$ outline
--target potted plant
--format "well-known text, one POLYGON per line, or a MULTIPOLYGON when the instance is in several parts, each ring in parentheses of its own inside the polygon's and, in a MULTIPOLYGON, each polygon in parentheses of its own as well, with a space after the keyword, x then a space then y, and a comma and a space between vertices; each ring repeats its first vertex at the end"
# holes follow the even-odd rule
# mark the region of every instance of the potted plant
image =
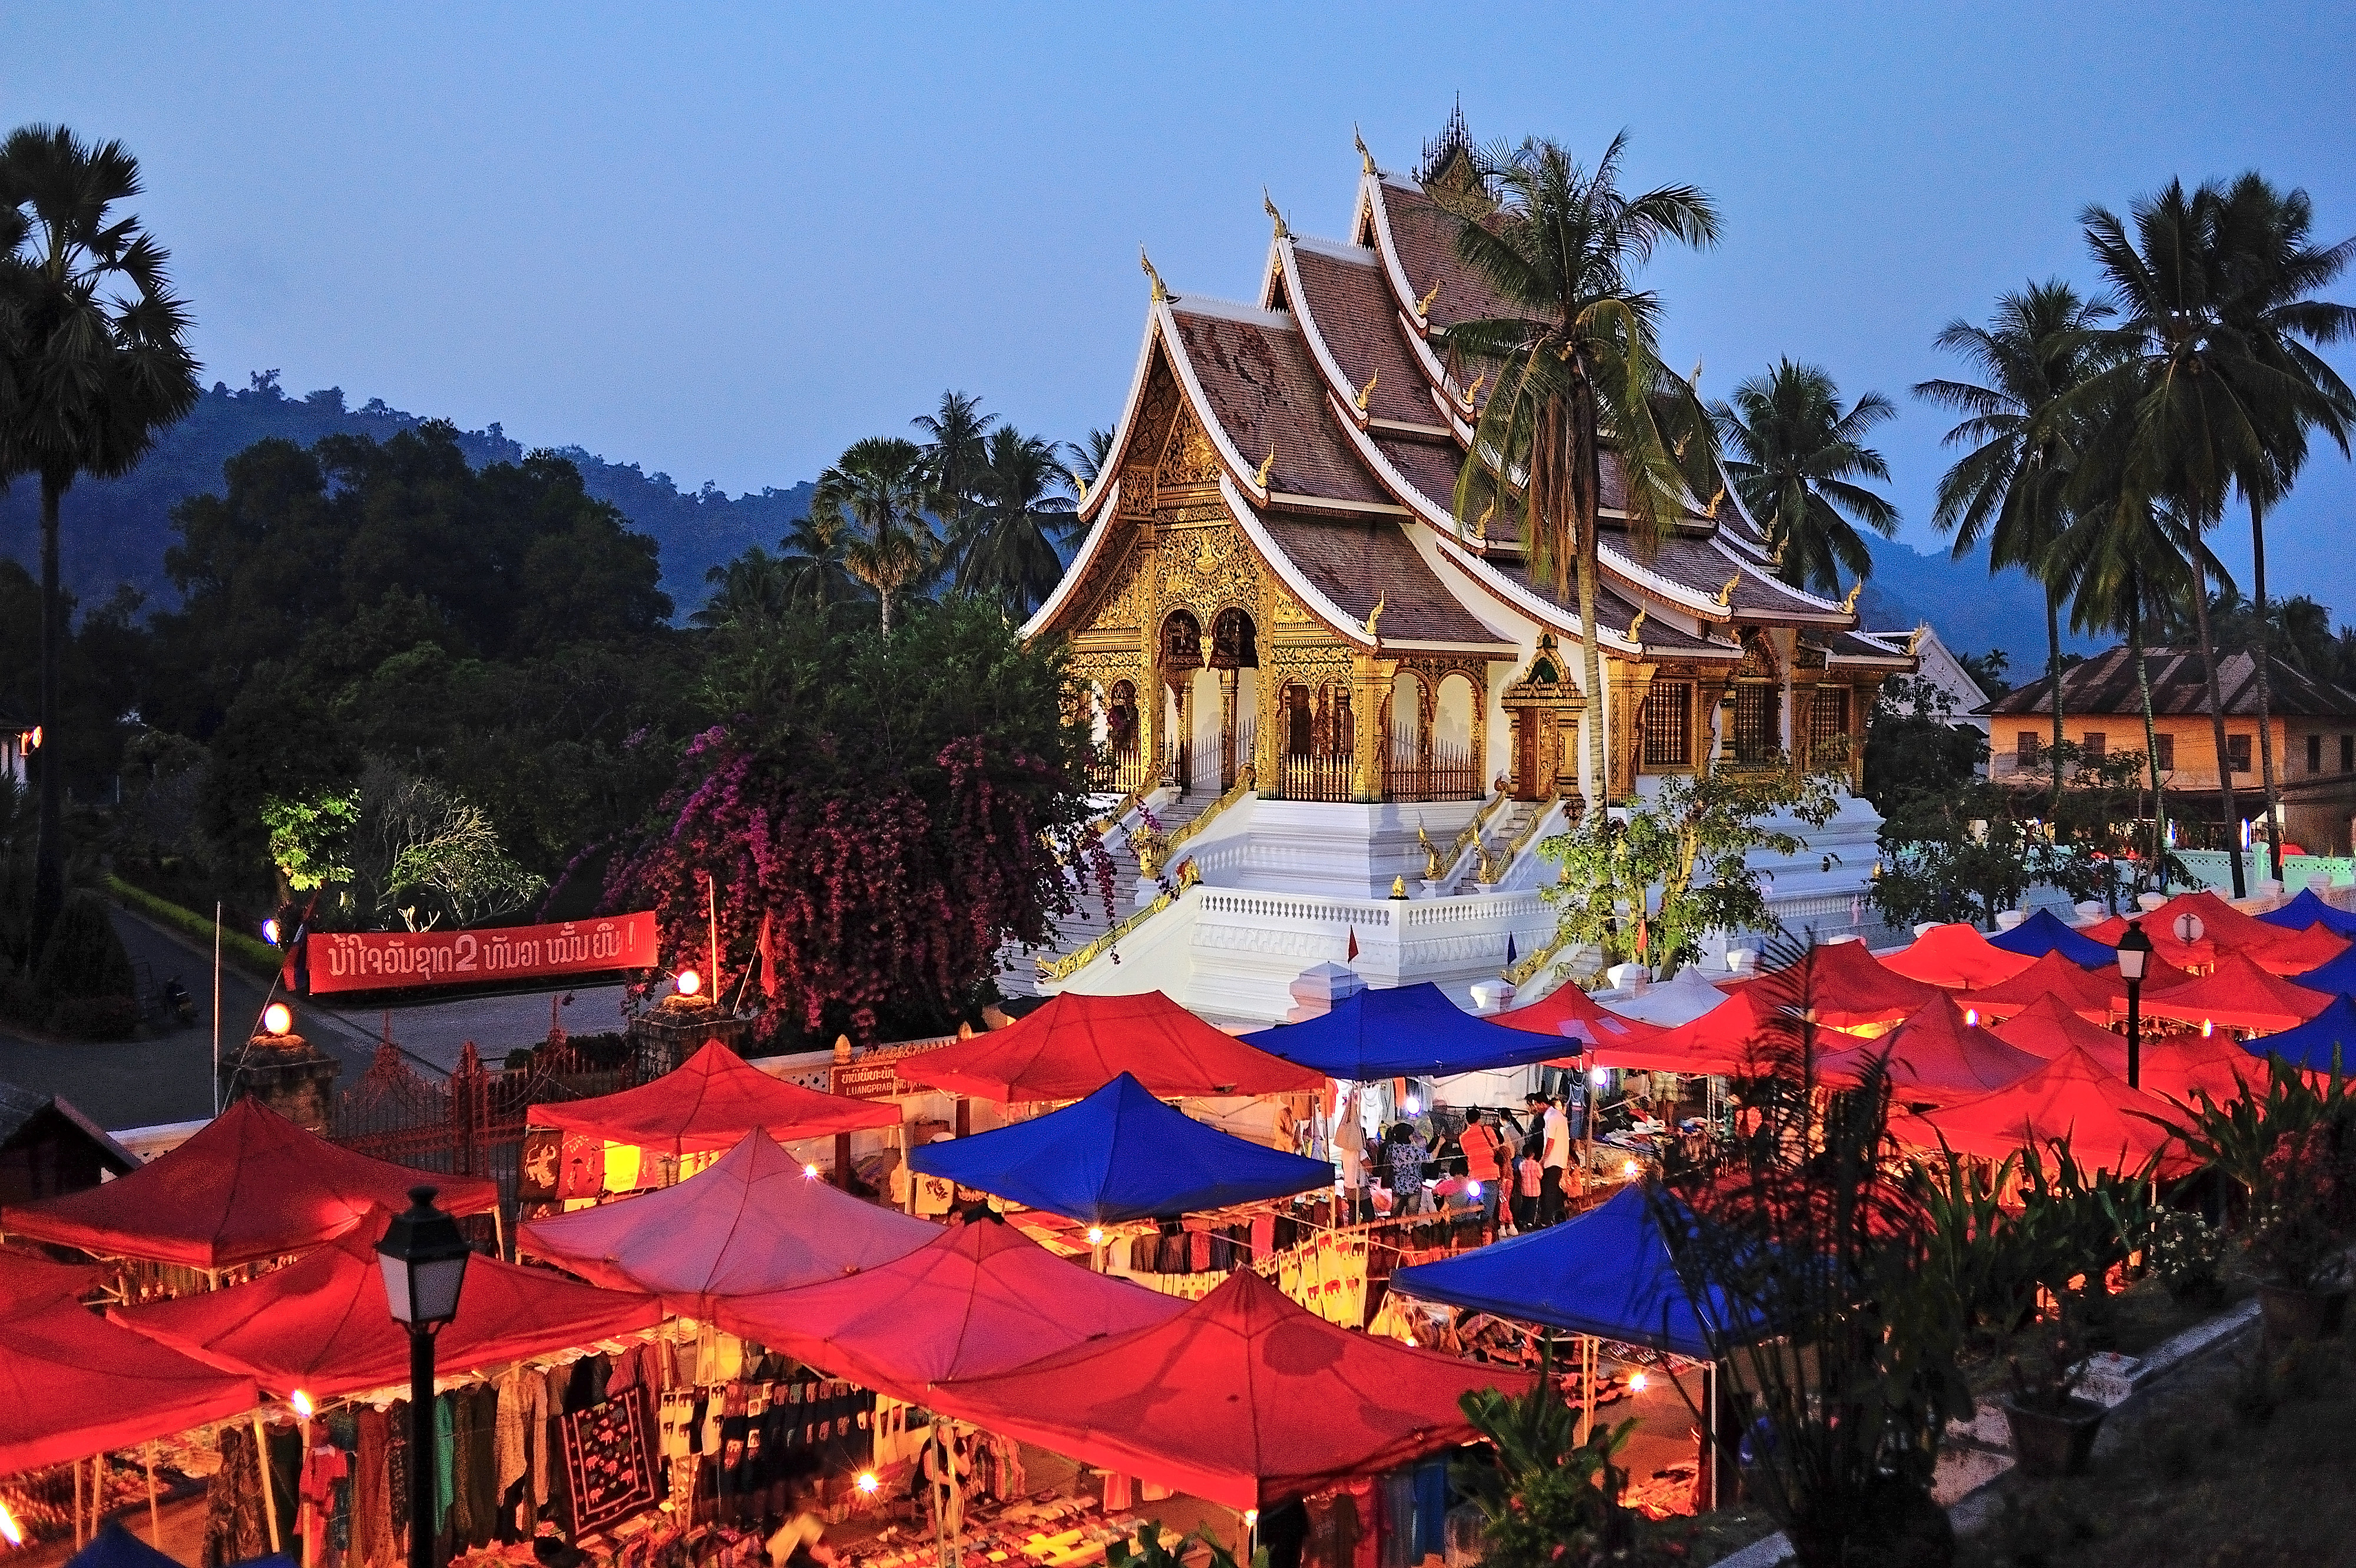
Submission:
POLYGON ((2085 1364, 2085 1305, 2076 1291, 2058 1295, 2055 1307, 2016 1335, 2008 1363, 2013 1391, 1997 1402, 2006 1413, 2017 1463, 2024 1474, 2035 1477, 2068 1477, 2083 1472, 2108 1407, 2075 1395, 2085 1364))
POLYGON ((2261 1273, 2259 1290, 2268 1344, 2278 1345, 2339 1334, 2351 1287, 2346 1235, 2356 1216, 2356 1120, 2343 1104, 2310 1125, 2283 1136, 2264 1164, 2263 1206, 2254 1211, 2249 1235, 2249 1260, 2261 1273))

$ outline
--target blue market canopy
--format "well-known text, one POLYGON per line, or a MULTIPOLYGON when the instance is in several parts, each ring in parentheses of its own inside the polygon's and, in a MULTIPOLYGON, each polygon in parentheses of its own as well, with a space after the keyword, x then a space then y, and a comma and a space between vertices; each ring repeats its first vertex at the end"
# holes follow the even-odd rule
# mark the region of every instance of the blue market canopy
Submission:
MULTIPOLYGON (((2334 1067, 2336 1051, 2340 1067, 2351 1077, 2356 1077, 2356 1001, 2340 993, 2317 1016, 2286 1031, 2252 1037, 2243 1042, 2244 1048, 2258 1056, 2278 1056, 2287 1062, 2316 1071, 2329 1072, 2334 1067)), ((2311 984, 2310 977, 2302 977, 2298 984, 2311 984)))
POLYGON ((1430 982, 1409 986, 1362 991, 1337 1003, 1324 1015, 1297 1024, 1281 1025, 1242 1037, 1247 1045, 1319 1069, 1333 1079, 1357 1082, 1408 1075, 1440 1077, 1479 1070, 1522 1066, 1563 1056, 1568 1048, 1563 1038, 1511 1028, 1464 1012, 1430 982))
POLYGON ((2067 925, 2049 909, 2039 908, 2013 929, 1987 939, 1992 947, 2034 958, 2057 950, 2072 961, 2089 967, 2115 963, 2115 949, 2067 925))
POLYGON ((2278 909, 2255 917, 2262 922, 2293 931, 2303 930, 2319 922, 2334 934, 2345 938, 2356 939, 2356 916, 2335 908, 2318 896, 2312 889, 2304 889, 2278 909))
POLYGON ((1409 1295, 1562 1329, 1657 1348, 1695 1359, 1716 1359, 1711 1337, 1727 1315, 1722 1305, 1705 1318, 1680 1282, 1644 1189, 1632 1186, 1601 1206, 1569 1221, 1439 1262, 1403 1268, 1393 1278, 1393 1288, 1409 1295))
MULTIPOLYGON (((121 1520, 112 1520, 83 1547, 69 1560, 65 1568, 179 1568, 178 1561, 132 1535, 121 1520)), ((240 1568, 295 1568, 293 1560, 282 1553, 273 1553, 251 1560, 240 1568)))
POLYGON ((1125 1071, 1088 1097, 1044 1116, 974 1136, 920 1147, 909 1156, 912 1169, 1081 1221, 1100 1224, 1178 1215, 1331 1187, 1335 1176, 1332 1165, 1247 1142, 1194 1120, 1157 1099, 1125 1071))
POLYGON ((2292 983, 2298 986, 2343 997, 2356 995, 2356 945, 2351 945, 2346 951, 2327 962, 2296 976, 2292 983))

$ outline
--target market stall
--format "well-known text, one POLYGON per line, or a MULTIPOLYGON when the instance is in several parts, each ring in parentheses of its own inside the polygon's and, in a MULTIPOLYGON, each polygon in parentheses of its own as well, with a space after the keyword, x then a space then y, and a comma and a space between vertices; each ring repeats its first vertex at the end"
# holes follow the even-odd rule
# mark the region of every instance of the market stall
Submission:
POLYGON ((1897 1113, 1890 1118, 1890 1133, 1911 1147, 1939 1148, 1998 1161, 2026 1147, 2042 1149, 2058 1140, 2068 1140, 2072 1157, 2084 1168, 2133 1172, 2158 1155, 2162 1175, 2190 1169, 2196 1164, 2162 1124, 2172 1109, 2157 1094, 2130 1087, 2104 1062, 2074 1044, 2033 1073, 2001 1090, 1921 1114, 1897 1113))
POLYGON ((669 1188, 527 1223, 519 1230, 519 1253, 549 1261, 600 1285, 656 1293, 672 1311, 698 1319, 709 1317, 719 1298, 807 1284, 879 1266, 921 1247, 940 1234, 936 1225, 862 1200, 818 1180, 764 1131, 755 1128, 710 1167, 669 1188))
POLYGON ((1582 1047, 1607 1044, 1635 1044, 1660 1032, 1657 1026, 1625 1016, 1596 1002, 1576 983, 1565 982, 1539 1001, 1495 1015, 1492 1021, 1498 1026, 1569 1041, 1574 1051, 1582 1047))
POLYGON ((2331 1002, 2330 994, 2297 985, 2270 972, 2246 952, 2228 951, 2221 954, 2210 972, 2140 999, 2143 1016, 2262 1034, 2286 1030, 2317 1015, 2331 1002))
POLYGON ((1283 1024, 1243 1036, 1245 1044, 1314 1069, 1327 1079, 1358 1082, 1404 1077, 1442 1078, 1480 1070, 1526 1066, 1562 1054, 1562 1036, 1507 1026, 1462 1010, 1435 983, 1362 990, 1339 1001, 1325 1015, 1296 1024, 1283 1024))
POLYGON ((2115 948, 2096 940, 2056 917, 2050 909, 2040 908, 2033 911, 2012 929, 1988 939, 1992 948, 2036 958, 2053 951, 2071 961, 2087 969, 2115 963, 2115 948))
MULTIPOLYGON (((250 1098, 240 1099, 177 1147, 114 1181, 72 1195, 0 1210, 0 1229, 8 1238, 76 1248, 94 1255, 186 1267, 216 1283, 223 1271, 294 1254, 349 1233, 375 1209, 398 1210, 421 1176, 417 1170, 349 1152, 297 1126, 250 1098)), ((487 1177, 436 1176, 442 1207, 458 1216, 498 1212, 498 1186, 487 1177)))
POLYGON ((1974 1097, 2015 1082, 2043 1065, 2043 1058, 2011 1045, 1977 1024, 1954 998, 1944 996, 1907 1016, 1893 1031, 1876 1039, 1823 1049, 1815 1061, 1819 1081, 1837 1088, 1858 1084, 1870 1062, 1884 1059, 1894 1099, 1903 1103, 1925 1104, 1974 1097))
POLYGON ((2053 997, 2093 1024, 2105 1023, 2115 1010, 2112 993, 2116 974, 2107 983, 2055 949, 2040 955, 2027 968, 2008 980, 1964 993, 1960 1000, 1988 1020, 2008 1017, 2043 998, 2053 997))
POLYGON ((1729 983, 1728 989, 1737 994, 1751 993, 1772 1007, 1808 1010, 1818 1023, 1835 1028, 1868 1031, 1896 1023, 1944 994, 1939 987, 1901 974, 1878 961, 1860 940, 1846 939, 1812 946, 1797 963, 1729 983))
MULTIPOLYGON (((2142 1090, 2186 1104, 2202 1090, 2220 1101, 2233 1099, 2244 1083, 2263 1083, 2266 1072, 2263 1061, 2225 1036, 2203 1036, 2196 1031, 2146 1032, 2140 1042, 2138 1079, 2142 1090)), ((2048 1061, 2072 1048, 2082 1049, 2124 1083, 2126 1074, 2126 1043, 2124 1036, 2091 1024, 2053 998, 2034 1004, 1993 1027, 1995 1033, 2010 1044, 2048 1061)))
POLYGON ((1094 1225, 1184 1214, 1332 1187, 1334 1168, 1328 1164, 1250 1143, 1203 1124, 1165 1104, 1126 1071, 1087 1097, 1044 1116, 965 1139, 933 1144, 911 1152, 912 1170, 1094 1225))
POLYGON ((2328 1073, 2337 1069, 2348 1076, 2356 1078, 2356 1003, 2344 993, 2334 996, 2329 1005, 2312 1018, 2290 1029, 2253 1036, 2242 1042, 2244 1048, 2257 1055, 2277 1057, 2315 1072, 2328 1073))
POLYGON ((2254 918, 2263 923, 2291 931, 2300 931, 2319 924, 2334 934, 2346 939, 2356 939, 2356 916, 2329 904, 2310 887, 2305 889, 2278 908, 2254 918))
POLYGON ((1322 1088, 1321 1075, 1283 1060, 1205 1023, 1157 991, 1130 995, 1059 994, 1012 1026, 957 1044, 900 1058, 894 1064, 900 1079, 953 1093, 1003 1102, 1076 1101, 1126 1072, 1154 1095, 1165 1099, 1307 1092, 1322 1088))
POLYGON ((2292 976, 2293 983, 2303 988, 2338 996, 2356 995, 2356 947, 2334 960, 2292 976))
POLYGON ((1913 942, 1897 951, 1882 955, 1879 961, 1894 973, 1950 990, 1961 990, 1995 983, 2014 977, 2029 966, 2029 958, 1993 945, 1976 927, 1964 923, 1937 924, 1918 935, 1913 942))

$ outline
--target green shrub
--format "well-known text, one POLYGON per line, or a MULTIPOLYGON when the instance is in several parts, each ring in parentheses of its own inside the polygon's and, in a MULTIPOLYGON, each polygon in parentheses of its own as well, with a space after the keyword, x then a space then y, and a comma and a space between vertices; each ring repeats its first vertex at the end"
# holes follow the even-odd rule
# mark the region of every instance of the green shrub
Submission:
POLYGON ((73 893, 65 905, 35 968, 35 984, 40 998, 53 1006, 68 1001, 133 997, 136 986, 129 958, 112 924, 111 907, 103 897, 87 891, 73 893))
POLYGON ((126 995, 92 997, 70 997, 57 1003, 49 1009, 45 1025, 50 1033, 69 1039, 87 1041, 111 1041, 129 1038, 134 1034, 143 1015, 137 1000, 126 995))
POLYGON ((2222 1300, 2225 1289, 2227 1246, 2223 1234, 2197 1214, 2171 1211, 2161 1215, 2153 1228, 2147 1254, 2149 1273, 2176 1301, 2213 1304, 2222 1300))

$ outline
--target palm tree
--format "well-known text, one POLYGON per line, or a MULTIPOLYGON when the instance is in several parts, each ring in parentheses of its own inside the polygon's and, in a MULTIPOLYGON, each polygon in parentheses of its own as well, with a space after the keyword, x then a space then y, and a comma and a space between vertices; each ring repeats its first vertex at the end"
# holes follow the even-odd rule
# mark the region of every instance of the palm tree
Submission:
POLYGON ((1083 442, 1063 444, 1074 478, 1084 490, 1095 489, 1103 476, 1104 466, 1110 458, 1114 432, 1092 427, 1083 442))
POLYGON ((926 514, 937 505, 937 491, 922 447, 904 438, 877 436, 855 442, 816 482, 810 521, 814 525, 841 531, 844 567, 881 599, 881 629, 889 636, 894 596, 922 578, 933 565, 938 544, 926 514))
POLYGON ((2311 298, 2356 260, 2356 237, 2322 249, 2311 245, 2312 203, 2304 188, 2281 193, 2253 170, 2216 195, 2216 242, 2226 283, 2220 312, 2223 326, 2242 340, 2249 356, 2278 379, 2287 417, 2267 434, 2276 456, 2267 481, 2253 485, 2254 475, 2237 475, 2250 513, 2253 547, 2253 596, 2261 612, 2254 622, 2257 714, 2272 877, 2282 876, 2278 792, 2270 725, 2271 700, 2264 513, 2292 484, 2307 456, 2307 432, 2319 427, 2347 456, 2356 419, 2356 394, 2312 347, 2356 338, 2356 309, 2311 298))
POLYGON ((1962 355, 1983 380, 1978 382, 1933 380, 1917 384, 1914 393, 1965 415, 1945 436, 1944 446, 1971 447, 1941 479, 1934 514, 1936 526, 1954 534, 1954 554, 1959 559, 1987 541, 1991 572, 2016 565, 2028 569, 2043 585, 2049 641, 2048 674, 2053 726, 2051 818, 2058 818, 2062 805, 2063 724, 2060 608, 2062 594, 2044 572, 2052 542, 2066 524, 2065 489, 2084 440, 2083 420, 2067 414, 2064 403, 2104 364, 2094 335, 2111 313, 2107 306, 2083 300, 2070 285, 2056 279, 2002 295, 1989 327, 1954 320, 1936 337, 1936 347, 1962 355))
POLYGON ((793 608, 826 616, 837 607, 861 598, 866 591, 848 565, 843 527, 840 516, 830 518, 808 515, 795 521, 780 542, 785 553, 779 564, 787 604, 793 608))
POLYGON ((1730 401, 1712 404, 1710 413, 1728 457, 1725 466, 1735 491, 1765 532, 1782 579, 1794 586, 1837 594, 1843 570, 1855 581, 1871 575, 1871 557, 1855 525, 1859 522, 1886 537, 1895 536, 1900 514, 1886 499, 1851 481, 1859 477, 1888 481, 1890 469, 1879 453, 1861 444, 1866 432, 1896 414, 1890 401, 1877 392, 1866 392, 1844 414, 1837 387, 1825 369, 1783 358, 1767 373, 1739 383, 1730 401))
POLYGON ((1495 206, 1482 221, 1458 221, 1456 250, 1505 303, 1509 314, 1459 323, 1442 336, 1456 362, 1488 367, 1494 390, 1480 412, 1473 444, 1461 470, 1454 507, 1460 522, 1501 499, 1519 510, 1524 543, 1534 575, 1551 575, 1559 597, 1576 570, 1585 687, 1593 708, 1585 725, 1591 815, 1604 811, 1608 775, 1601 721, 1602 672, 1595 625, 1603 450, 1611 445, 1625 475, 1627 530, 1640 553, 1656 542, 1696 490, 1713 482, 1716 437, 1692 388, 1662 371, 1657 354, 1659 297, 1634 285, 1633 274, 1665 242, 1713 245, 1719 231, 1713 201, 1692 185, 1664 186, 1631 197, 1619 187, 1624 133, 1590 171, 1555 142, 1535 139, 1482 160, 1495 206))
POLYGON ((976 486, 980 503, 948 542, 948 552, 956 562, 955 592, 997 602, 1010 616, 1026 616, 1054 590, 1064 570, 1063 546, 1070 540, 1073 506, 1068 478, 1057 463, 1055 444, 1001 424, 989 435, 985 465, 976 486))
POLYGON ((964 521, 977 495, 977 485, 988 460, 984 444, 998 416, 981 413, 979 397, 946 390, 935 413, 918 416, 910 423, 927 436, 922 451, 937 496, 935 507, 945 509, 941 519, 952 533, 964 521))
POLYGON ((786 615, 789 598, 783 562, 756 542, 731 562, 707 569, 704 579, 717 590, 690 618, 692 624, 708 628, 753 621, 776 622, 786 615))
MULTIPOLYGON (((182 341, 189 325, 186 306, 169 289, 166 250, 121 207, 142 191, 137 161, 117 142, 88 146, 65 127, 36 124, 16 129, 0 148, 0 291, 13 321, 12 371, 0 386, 0 483, 21 473, 39 475, 43 607, 38 706, 48 751, 57 754, 57 682, 65 616, 59 570, 60 503, 78 476, 120 476, 136 465, 160 430, 187 414, 198 397, 196 359, 182 341)), ((32 940, 37 951, 63 908, 64 882, 60 769, 46 761, 40 771, 32 940)))

